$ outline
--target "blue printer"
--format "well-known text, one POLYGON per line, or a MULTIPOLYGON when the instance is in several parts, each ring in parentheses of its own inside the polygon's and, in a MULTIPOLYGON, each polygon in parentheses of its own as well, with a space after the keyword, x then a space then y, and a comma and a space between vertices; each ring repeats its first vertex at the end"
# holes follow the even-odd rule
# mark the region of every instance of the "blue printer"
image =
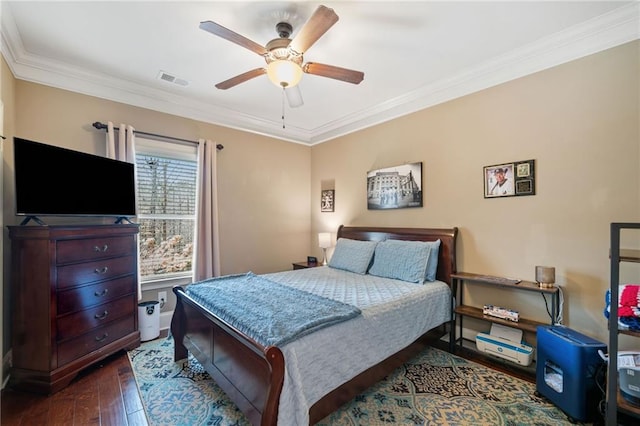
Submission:
POLYGON ((606 353, 607 345, 564 326, 537 326, 536 388, 538 393, 544 396, 557 406, 572 420, 583 422, 591 421, 597 412, 598 402, 602 397, 596 384, 595 378, 599 368, 603 368, 604 361, 598 354, 599 349, 606 353))

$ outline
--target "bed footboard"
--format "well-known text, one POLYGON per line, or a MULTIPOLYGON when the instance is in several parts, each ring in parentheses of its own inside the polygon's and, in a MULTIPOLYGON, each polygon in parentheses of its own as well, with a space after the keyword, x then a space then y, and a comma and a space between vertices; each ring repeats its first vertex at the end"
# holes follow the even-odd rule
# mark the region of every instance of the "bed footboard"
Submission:
POLYGON ((284 357, 279 348, 272 346, 264 347, 214 315, 209 312, 186 294, 183 288, 178 286, 173 289, 177 302, 171 324, 171 330, 174 341, 174 361, 185 359, 190 351, 222 389, 254 425, 277 425, 279 400, 284 380, 284 357))

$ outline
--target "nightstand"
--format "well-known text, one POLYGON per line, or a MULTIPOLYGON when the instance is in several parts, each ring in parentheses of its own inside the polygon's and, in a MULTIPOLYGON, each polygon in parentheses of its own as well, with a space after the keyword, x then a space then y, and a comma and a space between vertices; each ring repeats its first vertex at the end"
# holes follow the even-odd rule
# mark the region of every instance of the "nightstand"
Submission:
POLYGON ((296 262, 292 264, 293 266, 293 270, 304 269, 316 267, 322 265, 319 263, 320 262, 311 264, 305 261, 301 262, 296 262))

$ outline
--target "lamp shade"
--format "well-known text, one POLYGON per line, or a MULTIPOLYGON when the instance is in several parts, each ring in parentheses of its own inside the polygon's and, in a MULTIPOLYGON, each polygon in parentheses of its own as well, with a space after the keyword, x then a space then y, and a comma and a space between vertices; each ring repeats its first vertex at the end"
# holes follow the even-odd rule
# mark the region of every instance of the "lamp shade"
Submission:
POLYGON ((539 266, 535 267, 536 280, 541 287, 552 287, 555 282, 555 267, 539 266))
POLYGON ((302 78, 303 72, 300 66, 296 63, 289 60, 274 60, 267 65, 267 75, 272 82, 279 87, 291 88, 297 85, 302 78))
POLYGON ((319 233, 318 235, 319 247, 322 248, 327 248, 331 247, 331 234, 329 233, 319 233))

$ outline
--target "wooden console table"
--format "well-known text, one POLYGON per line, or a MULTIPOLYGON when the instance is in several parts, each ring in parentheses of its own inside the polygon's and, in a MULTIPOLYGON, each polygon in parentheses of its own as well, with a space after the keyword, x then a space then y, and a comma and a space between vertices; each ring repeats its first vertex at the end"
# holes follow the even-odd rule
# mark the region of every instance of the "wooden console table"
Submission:
POLYGON ((535 333, 538 325, 546 325, 546 323, 521 318, 516 322, 511 321, 483 314, 483 309, 463 304, 463 285, 482 285, 487 286, 500 287, 510 291, 522 290, 532 292, 538 292, 552 295, 551 319, 550 323, 553 324, 559 312, 559 298, 560 292, 558 287, 544 288, 540 287, 538 283, 473 273, 458 272, 451 275, 453 280, 452 291, 452 295, 453 299, 452 304, 454 312, 453 319, 453 323, 450 329, 450 350, 453 351, 457 342, 462 346, 463 317, 467 316, 502 325, 526 331, 535 333), (456 322, 459 330, 459 337, 456 336, 456 322))

